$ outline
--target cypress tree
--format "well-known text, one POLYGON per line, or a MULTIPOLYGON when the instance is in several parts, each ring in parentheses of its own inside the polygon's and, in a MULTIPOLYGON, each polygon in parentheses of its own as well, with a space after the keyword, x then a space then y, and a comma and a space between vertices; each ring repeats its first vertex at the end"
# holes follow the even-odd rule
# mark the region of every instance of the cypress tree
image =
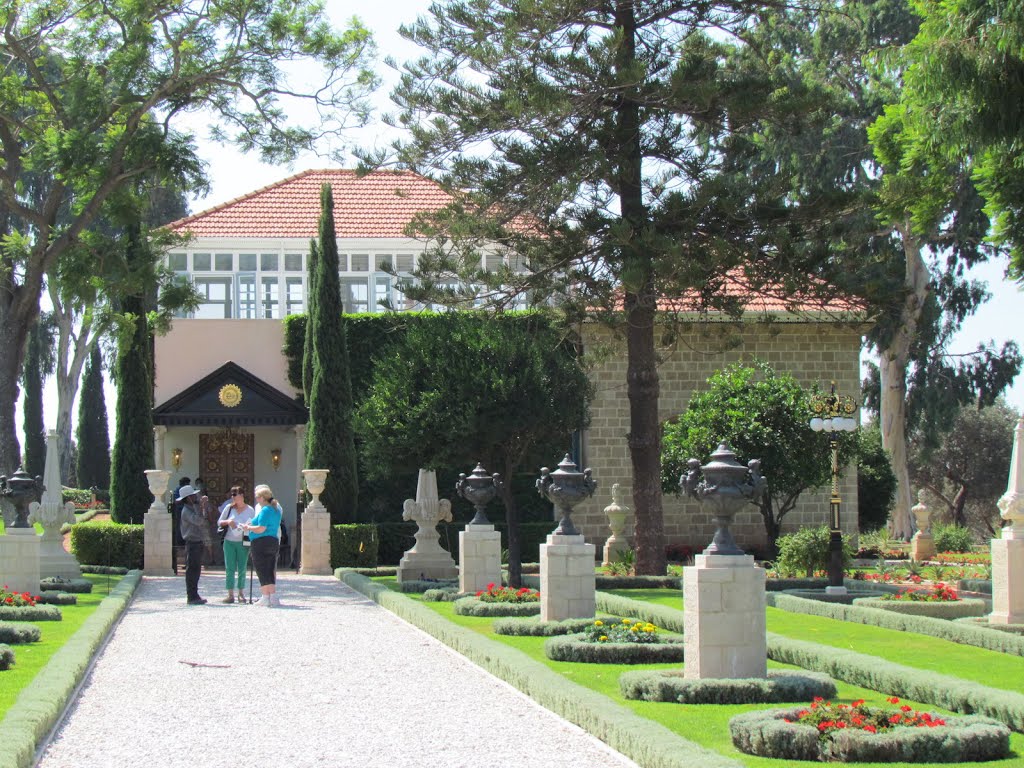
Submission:
POLYGON ((24 403, 23 408, 23 428, 25 439, 23 469, 32 476, 43 476, 45 465, 46 446, 43 401, 43 385, 44 381, 41 356, 41 323, 37 320, 28 335, 22 375, 24 403))
POLYGON ((307 439, 307 468, 329 468, 330 473, 322 500, 331 514, 331 524, 356 521, 358 482, 352 422, 352 394, 345 322, 343 315, 338 270, 339 262, 334 224, 332 188, 328 183, 321 188, 321 212, 319 232, 319 250, 314 279, 316 293, 311 295, 311 320, 307 328, 307 336, 312 336, 312 381, 308 403, 310 412, 307 439))
POLYGON ((79 402, 78 421, 76 437, 77 445, 77 476, 79 485, 85 488, 96 487, 107 490, 110 483, 111 460, 106 406, 103 388, 102 357, 98 346, 94 346, 85 367, 79 402))
POLYGON ((313 348, 312 344, 313 336, 311 332, 312 314, 311 310, 313 299, 316 293, 316 270, 319 259, 319 252, 317 243, 315 239, 311 239, 307 269, 307 294, 310 298, 307 305, 303 358, 303 391, 306 407, 310 407, 313 371, 313 348))
MULTIPOLYGON (((123 313, 134 321, 133 333, 123 337, 119 345, 116 373, 117 396, 115 441, 112 460, 110 490, 111 516, 118 523, 141 523, 145 512, 153 500, 144 471, 154 467, 152 407, 152 364, 150 334, 147 319, 147 302, 145 296, 125 297, 122 302, 123 313)), ((131 241, 130 252, 134 258, 147 258, 137 224, 127 230, 131 241)))

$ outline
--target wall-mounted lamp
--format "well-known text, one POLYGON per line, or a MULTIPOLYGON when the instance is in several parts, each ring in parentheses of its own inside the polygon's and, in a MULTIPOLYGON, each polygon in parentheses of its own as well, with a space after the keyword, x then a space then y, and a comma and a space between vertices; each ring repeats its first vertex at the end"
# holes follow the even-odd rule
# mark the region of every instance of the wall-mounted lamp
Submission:
POLYGON ((180 468, 183 452, 181 448, 174 448, 172 451, 172 466, 176 469, 180 468))
POLYGON ((271 450, 271 459, 274 470, 277 471, 279 468, 281 460, 281 450, 276 448, 271 450))

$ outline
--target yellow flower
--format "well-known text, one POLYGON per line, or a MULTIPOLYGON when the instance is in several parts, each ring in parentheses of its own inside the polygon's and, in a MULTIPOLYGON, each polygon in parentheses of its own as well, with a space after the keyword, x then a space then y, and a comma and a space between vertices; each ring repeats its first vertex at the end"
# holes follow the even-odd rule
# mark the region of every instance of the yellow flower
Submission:
POLYGON ((632 632, 636 632, 640 630, 640 626, 639 625, 635 625, 630 628, 631 633, 632 632))
POLYGON ((597 620, 594 622, 594 626, 600 627, 603 626, 603 622, 601 620, 597 620))
POLYGON ((607 636, 603 635, 599 637, 599 641, 602 642, 604 642, 608 640, 607 636))
POLYGON ((629 625, 631 622, 631 620, 629 619, 622 619, 622 624, 625 625, 629 625))

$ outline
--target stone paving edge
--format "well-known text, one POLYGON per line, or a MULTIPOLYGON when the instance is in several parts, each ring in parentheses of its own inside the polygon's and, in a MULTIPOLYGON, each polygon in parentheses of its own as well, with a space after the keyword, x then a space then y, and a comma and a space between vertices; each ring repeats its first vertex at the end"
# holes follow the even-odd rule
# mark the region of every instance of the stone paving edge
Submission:
POLYGON ((89 669, 95 656, 130 603, 142 578, 142 571, 130 571, 102 602, 83 624, 53 656, 19 696, 0 724, 0 768, 30 768, 36 763, 37 751, 60 721, 64 712, 89 669))
POLYGON ((742 764, 679 736, 663 726, 640 716, 603 695, 570 681, 519 651, 450 622, 408 596, 392 591, 349 569, 341 568, 334 573, 343 582, 399 617, 434 637, 490 673, 508 683, 546 708, 578 726, 645 768, 739 768, 742 764))

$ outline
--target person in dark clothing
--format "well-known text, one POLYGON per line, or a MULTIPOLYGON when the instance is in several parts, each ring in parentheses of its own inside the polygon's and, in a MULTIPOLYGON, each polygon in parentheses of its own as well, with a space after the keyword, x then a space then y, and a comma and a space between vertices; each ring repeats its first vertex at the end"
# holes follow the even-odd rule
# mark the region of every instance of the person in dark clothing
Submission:
POLYGON ((208 524, 203 512, 203 500, 191 485, 186 485, 178 489, 178 500, 182 502, 181 521, 181 534, 185 542, 186 552, 186 563, 185 576, 187 605, 201 605, 208 602, 198 594, 198 586, 204 554, 212 542, 208 524))

